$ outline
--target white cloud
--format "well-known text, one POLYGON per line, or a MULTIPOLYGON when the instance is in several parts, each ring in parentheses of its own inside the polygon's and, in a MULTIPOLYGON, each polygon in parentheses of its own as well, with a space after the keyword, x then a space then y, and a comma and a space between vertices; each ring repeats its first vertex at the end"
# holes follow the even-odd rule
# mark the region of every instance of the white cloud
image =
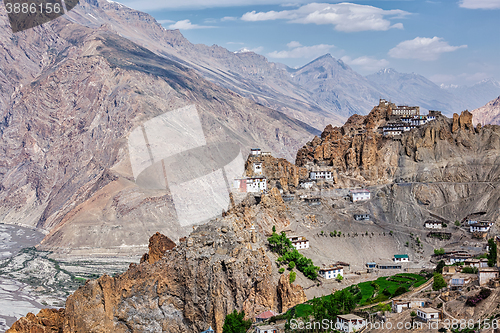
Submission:
POLYGON ((186 20, 177 21, 177 22, 168 26, 168 29, 172 29, 172 30, 176 29, 185 30, 197 29, 214 28, 214 26, 205 26, 194 24, 191 23, 190 20, 186 19, 186 20))
POLYGON ((334 45, 322 44, 310 46, 302 46, 299 42, 293 41, 287 44, 290 50, 274 51, 267 54, 271 58, 277 58, 281 59, 292 58, 306 58, 311 59, 328 53, 330 49, 334 48, 334 45))
POLYGON ((420 37, 416 37, 415 39, 403 41, 393 48, 388 53, 390 57, 404 59, 417 59, 427 61, 437 60, 442 53, 455 51, 461 48, 467 48, 467 45, 455 46, 450 45, 441 38, 437 37, 430 38, 420 37))
POLYGON ((158 23, 162 25, 172 23, 176 22, 175 21, 166 19, 162 20, 157 20, 158 23))
POLYGON ((246 47, 239 50, 234 53, 246 53, 250 52, 259 53, 263 51, 264 47, 260 46, 255 48, 250 49, 246 48, 246 47))
POLYGON ((237 17, 225 16, 227 17, 224 17, 220 20, 224 22, 225 21, 234 21, 238 19, 237 17))
POLYGON ((463 8, 474 9, 500 9, 500 0, 461 0, 459 4, 459 6, 463 8))
POLYGON ((403 23, 398 23, 391 25, 389 19, 402 18, 411 14, 402 10, 385 10, 372 6, 347 3, 332 4, 324 3, 311 3, 292 10, 261 12, 254 11, 245 13, 240 19, 248 21, 286 20, 291 23, 326 25, 333 25, 335 30, 347 32, 368 31, 368 30, 385 31, 392 28, 403 29, 403 23))
POLYGON ((341 58, 343 62, 351 66, 358 67, 366 71, 375 71, 389 66, 389 62, 385 59, 378 59, 371 57, 367 56, 363 56, 353 59, 349 56, 345 56, 341 58))

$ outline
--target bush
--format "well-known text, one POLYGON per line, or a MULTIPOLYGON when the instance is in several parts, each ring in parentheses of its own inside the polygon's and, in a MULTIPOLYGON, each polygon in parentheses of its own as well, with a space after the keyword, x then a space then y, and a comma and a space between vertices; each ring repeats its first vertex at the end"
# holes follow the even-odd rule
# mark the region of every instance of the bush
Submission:
POLYGON ((490 296, 491 294, 491 290, 489 289, 483 288, 477 295, 469 297, 466 302, 465 304, 468 306, 474 307, 483 300, 490 296))
POLYGON ((283 274, 285 270, 285 268, 280 268, 279 271, 280 274, 283 274))
POLYGON ((294 261, 290 261, 288 265, 289 270, 293 270, 294 267, 295 269, 295 263, 294 261))
POLYGON ((462 273, 471 274, 477 274, 478 272, 478 268, 476 267, 465 266, 464 268, 463 266, 462 273))
POLYGON ((340 282, 344 279, 343 276, 339 274, 340 275, 337 275, 336 279, 338 279, 336 280, 340 282))
POLYGON ((226 316, 223 327, 223 333, 246 333, 250 327, 252 323, 250 320, 244 320, 245 315, 245 311, 239 312, 235 310, 226 316))
POLYGON ((434 254, 437 255, 444 255, 445 253, 445 252, 444 248, 439 248, 441 249, 434 249, 434 254))
POLYGON ((447 284, 442 275, 438 273, 435 273, 434 276, 433 286, 432 287, 434 291, 437 291, 447 286, 447 284))
POLYGON ((460 225, 460 223, 457 219, 455 222, 455 226, 459 227, 460 225))
POLYGON ((292 283, 296 280, 296 272, 294 272, 292 271, 289 276, 289 280, 291 284, 292 283))
POLYGON ((399 286, 395 291, 393 295, 393 297, 396 297, 403 294, 407 292, 409 290, 404 286, 399 286))

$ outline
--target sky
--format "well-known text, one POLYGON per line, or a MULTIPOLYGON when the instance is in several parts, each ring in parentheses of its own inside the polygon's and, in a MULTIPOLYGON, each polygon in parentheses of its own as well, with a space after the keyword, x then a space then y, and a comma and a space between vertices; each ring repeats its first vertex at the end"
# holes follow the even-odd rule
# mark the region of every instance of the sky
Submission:
POLYGON ((302 66, 314 59, 327 53, 345 62, 361 75, 368 75, 384 68, 392 68, 399 72, 420 74, 438 84, 471 85, 484 79, 493 78, 500 82, 500 0, 391 0, 342 2, 338 1, 268 0, 119 0, 125 5, 149 13, 167 29, 179 29, 186 38, 193 43, 222 46, 232 51, 249 50, 265 56, 269 61, 283 63, 293 68, 302 66))

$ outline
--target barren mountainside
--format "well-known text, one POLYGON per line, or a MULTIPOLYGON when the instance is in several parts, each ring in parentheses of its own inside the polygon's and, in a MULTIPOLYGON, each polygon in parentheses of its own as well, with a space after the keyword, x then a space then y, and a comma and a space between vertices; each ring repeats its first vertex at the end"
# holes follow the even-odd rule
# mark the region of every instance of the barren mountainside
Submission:
POLYGON ((472 111, 474 124, 482 123, 483 125, 488 124, 500 125, 500 96, 494 100, 491 101, 484 106, 479 108, 472 111))

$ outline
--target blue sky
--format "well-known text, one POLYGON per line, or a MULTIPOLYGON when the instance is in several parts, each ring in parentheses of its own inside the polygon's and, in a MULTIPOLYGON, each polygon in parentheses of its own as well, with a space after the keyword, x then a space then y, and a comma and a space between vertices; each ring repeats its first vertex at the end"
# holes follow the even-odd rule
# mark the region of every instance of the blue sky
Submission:
POLYGON ((119 0, 125 5, 151 14, 166 28, 178 28, 193 43, 216 44, 233 51, 247 49, 266 56, 270 61, 283 63, 291 67, 302 66, 317 57, 327 53, 345 62, 362 75, 370 74, 387 67, 406 73, 414 72, 425 76, 436 83, 469 85, 490 77, 500 81, 500 0, 455 0, 357 1, 345 2, 329 1, 257 0, 185 0, 181 1, 161 0, 119 0))

